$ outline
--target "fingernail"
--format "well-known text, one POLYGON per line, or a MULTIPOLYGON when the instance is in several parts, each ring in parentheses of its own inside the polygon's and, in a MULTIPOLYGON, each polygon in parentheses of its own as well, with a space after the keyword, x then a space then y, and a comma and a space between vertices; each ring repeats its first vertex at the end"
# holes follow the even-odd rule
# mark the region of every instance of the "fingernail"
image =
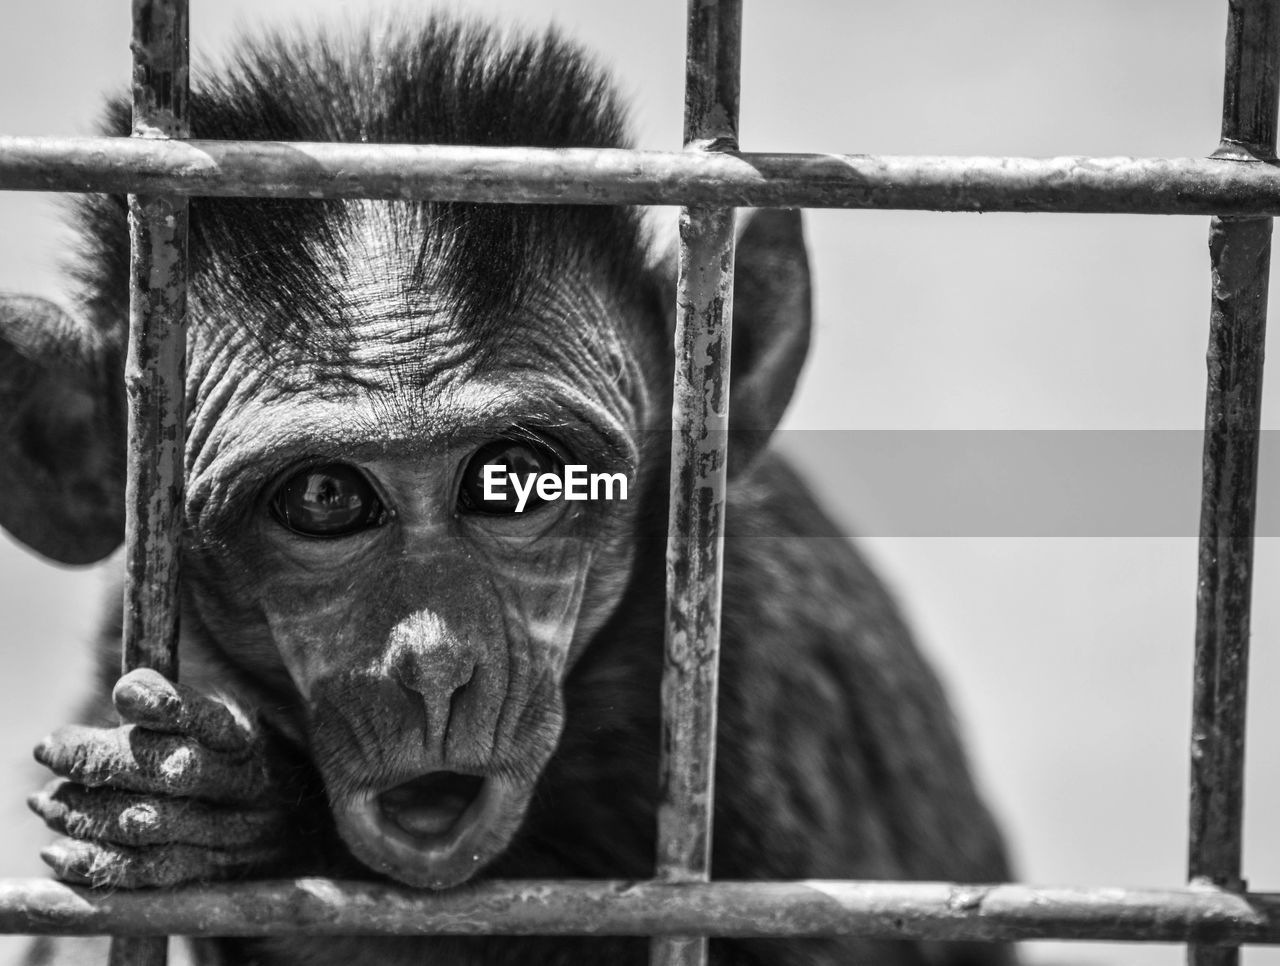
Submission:
POLYGON ((114 689, 113 698, 115 703, 146 707, 155 703, 150 691, 136 682, 129 681, 118 684, 114 689))
POLYGON ((122 830, 133 833, 155 829, 159 822, 159 815, 156 807, 148 803, 138 803, 123 810, 120 814, 119 825, 122 830))

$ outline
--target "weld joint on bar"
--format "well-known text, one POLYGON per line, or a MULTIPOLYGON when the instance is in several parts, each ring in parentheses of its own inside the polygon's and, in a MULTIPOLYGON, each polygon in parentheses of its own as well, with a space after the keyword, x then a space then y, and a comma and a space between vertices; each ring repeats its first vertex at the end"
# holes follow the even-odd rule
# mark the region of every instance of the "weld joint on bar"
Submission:
POLYGON ((1275 150, 1264 145, 1260 145, 1230 138, 1223 138, 1218 148, 1210 155, 1210 159, 1251 163, 1276 164, 1277 156, 1275 150))
POLYGON ((712 138, 692 140, 685 146, 685 150, 706 153, 724 153, 735 154, 739 152, 739 145, 736 137, 726 136, 720 136, 712 138))

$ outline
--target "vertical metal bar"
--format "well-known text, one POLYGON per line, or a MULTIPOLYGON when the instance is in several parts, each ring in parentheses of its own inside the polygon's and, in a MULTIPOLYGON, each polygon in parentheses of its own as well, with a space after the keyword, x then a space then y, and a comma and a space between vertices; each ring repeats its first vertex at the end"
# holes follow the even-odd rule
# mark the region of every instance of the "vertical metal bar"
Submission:
MULTIPOLYGON (((1242 891, 1241 857, 1248 646, 1261 393, 1272 225, 1271 218, 1214 218, 1211 225, 1212 299, 1206 402, 1194 682, 1189 845, 1190 881, 1242 891)), ((1230 0, 1220 156, 1251 164, 1276 158, 1277 92, 1280 88, 1280 0, 1230 0)), ((1236 966, 1239 947, 1190 946, 1187 954, 1190 966, 1236 966)))
MULTIPOLYGON (((667 598, 657 862, 657 878, 670 882, 703 882, 709 877, 713 801, 728 417, 735 222, 733 209, 700 207, 681 210, 672 428, 673 432, 667 567, 667 598)), ((741 0, 689 0, 686 72, 685 147, 691 150, 735 150, 737 146, 741 20, 741 0)), ((653 939, 650 962, 656 966, 702 966, 708 957, 706 936, 653 939)))
MULTIPOLYGON (((178 585, 183 485, 187 236, 187 201, 180 197, 130 196, 130 332, 125 374, 128 420, 125 594, 121 671, 150 666, 171 678, 177 675, 178 585)), ((188 10, 186 0, 133 0, 133 136, 155 138, 188 137, 188 10)), ((163 966, 167 959, 167 937, 118 937, 111 943, 110 966, 163 966)))

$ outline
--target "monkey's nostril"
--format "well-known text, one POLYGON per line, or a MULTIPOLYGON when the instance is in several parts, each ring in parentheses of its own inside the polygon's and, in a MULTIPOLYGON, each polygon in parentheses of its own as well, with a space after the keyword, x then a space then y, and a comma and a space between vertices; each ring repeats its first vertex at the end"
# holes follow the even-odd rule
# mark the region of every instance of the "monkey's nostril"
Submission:
POLYGON ((418 837, 441 836, 450 832, 479 795, 484 781, 483 777, 447 771, 437 771, 428 773, 390 789, 379 796, 379 805, 384 816, 405 832, 418 837))

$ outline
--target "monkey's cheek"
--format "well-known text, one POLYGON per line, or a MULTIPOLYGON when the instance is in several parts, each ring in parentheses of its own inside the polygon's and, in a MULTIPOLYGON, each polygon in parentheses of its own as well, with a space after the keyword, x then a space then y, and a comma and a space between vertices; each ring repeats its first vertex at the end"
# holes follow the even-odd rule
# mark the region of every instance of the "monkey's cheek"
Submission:
POLYGON ((411 831, 389 814, 379 794, 371 792, 350 796, 334 804, 333 812, 339 833, 354 856, 367 866, 412 886, 436 889, 450 888, 466 881, 505 850, 523 820, 532 788, 487 776, 477 796, 447 831, 436 833, 411 831))

